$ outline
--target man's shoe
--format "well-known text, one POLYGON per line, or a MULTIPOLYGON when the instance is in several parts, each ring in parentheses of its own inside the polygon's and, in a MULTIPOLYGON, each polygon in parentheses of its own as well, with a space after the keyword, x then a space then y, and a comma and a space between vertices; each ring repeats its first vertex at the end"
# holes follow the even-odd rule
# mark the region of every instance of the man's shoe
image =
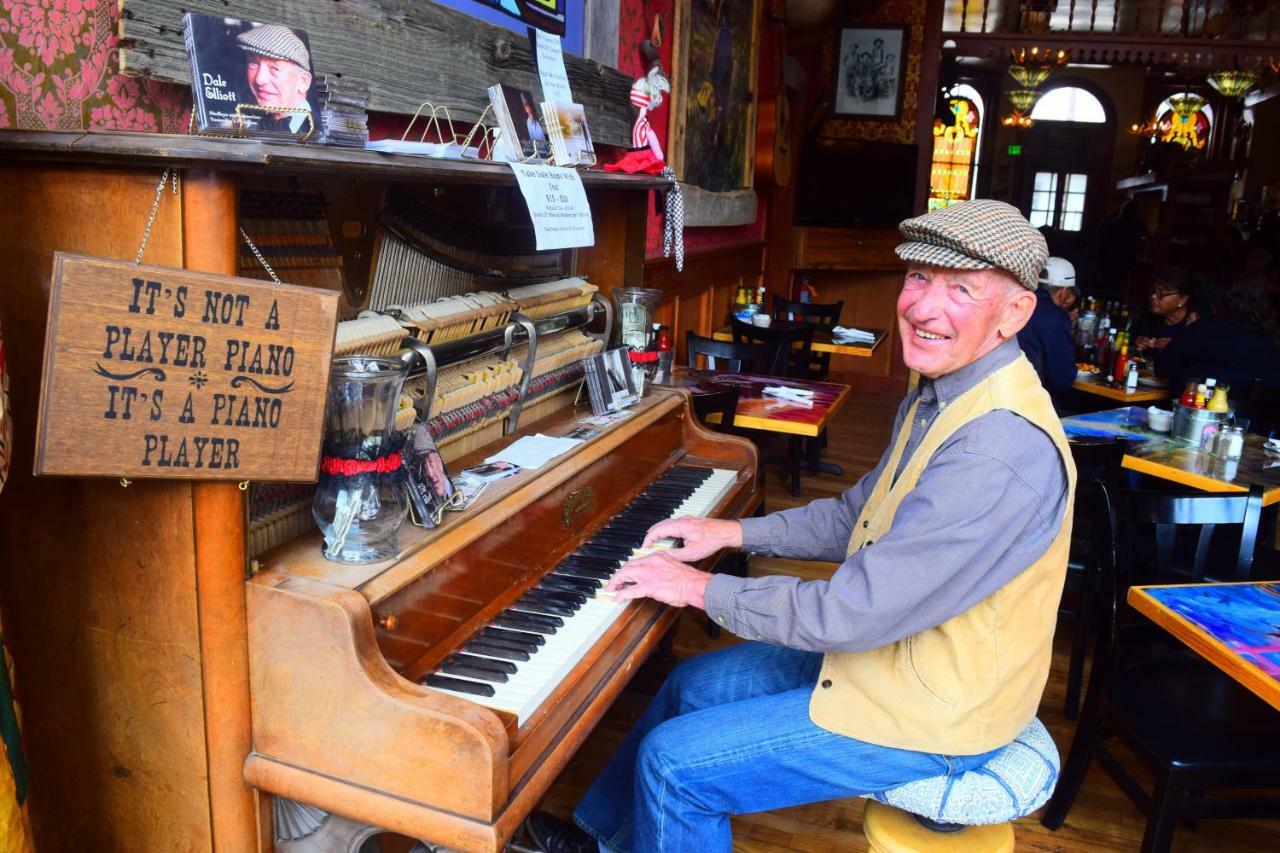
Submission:
POLYGON ((534 811, 526 820, 526 829, 535 846, 543 853, 599 853, 599 846, 594 838, 574 824, 563 820, 545 811, 534 811))

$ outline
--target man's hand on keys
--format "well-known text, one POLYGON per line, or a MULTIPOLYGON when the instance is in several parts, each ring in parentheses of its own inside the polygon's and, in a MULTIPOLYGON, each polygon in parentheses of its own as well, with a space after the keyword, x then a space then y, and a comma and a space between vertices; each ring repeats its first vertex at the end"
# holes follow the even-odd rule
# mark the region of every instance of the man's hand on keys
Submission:
POLYGON ((670 551, 659 551, 627 562, 611 577, 605 587, 605 593, 612 593, 616 601, 626 601, 643 597, 651 598, 668 605, 680 607, 692 605, 700 608, 704 607, 704 590, 712 575, 693 568, 673 558, 670 551))
POLYGON ((665 554, 675 560, 696 561, 727 548, 740 548, 742 543, 742 526, 735 520, 684 517, 661 522, 653 526, 646 535, 642 547, 651 548, 662 539, 682 539, 684 544, 666 549, 665 554))

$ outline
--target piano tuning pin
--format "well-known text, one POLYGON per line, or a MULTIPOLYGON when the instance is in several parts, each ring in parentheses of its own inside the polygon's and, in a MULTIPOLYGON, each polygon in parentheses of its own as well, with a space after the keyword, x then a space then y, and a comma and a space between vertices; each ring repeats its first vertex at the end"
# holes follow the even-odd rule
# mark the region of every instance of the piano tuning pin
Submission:
POLYGON ((398 625, 398 620, 394 613, 389 613, 379 617, 376 621, 377 625, 385 630, 390 632, 395 631, 398 625))

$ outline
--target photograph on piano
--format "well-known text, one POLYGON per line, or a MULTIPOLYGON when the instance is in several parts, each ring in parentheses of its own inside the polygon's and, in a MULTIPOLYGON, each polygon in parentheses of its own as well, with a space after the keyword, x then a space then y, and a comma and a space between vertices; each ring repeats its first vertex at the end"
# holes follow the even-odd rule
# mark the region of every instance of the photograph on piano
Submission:
POLYGON ((458 508, 461 502, 454 500, 455 489, 428 425, 419 423, 412 428, 402 449, 402 463, 405 473, 406 490, 409 497, 410 519, 419 527, 432 528, 438 526, 446 509, 458 508))
POLYGON ((631 371, 626 347, 618 347, 583 359, 587 387, 594 415, 598 416, 621 410, 635 403, 639 398, 631 371))

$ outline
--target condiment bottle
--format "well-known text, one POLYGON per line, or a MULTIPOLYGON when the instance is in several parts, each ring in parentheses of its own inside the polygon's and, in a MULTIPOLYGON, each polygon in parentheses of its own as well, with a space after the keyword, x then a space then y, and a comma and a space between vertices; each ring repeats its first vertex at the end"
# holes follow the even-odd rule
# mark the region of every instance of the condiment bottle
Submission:
POLYGON ((1206 404, 1206 408, 1210 411, 1225 413, 1230 410, 1227 395, 1228 390, 1226 386, 1219 386, 1214 389, 1212 397, 1206 404))
POLYGON ((1194 407, 1195 403, 1196 389, 1197 382, 1193 379, 1187 381, 1185 388, 1179 400, 1180 404, 1187 407, 1194 407))
POLYGON ((1115 364, 1114 373, 1114 378, 1117 383, 1123 383, 1126 381, 1128 362, 1127 345, 1121 345, 1115 364))
POLYGON ((1205 408, 1205 401, 1206 391, 1204 383, 1201 383, 1197 385, 1195 398, 1193 404, 1195 408, 1200 409, 1205 408))
POLYGON ((1138 371, 1136 362, 1129 362, 1125 380, 1125 389, 1126 393, 1132 393, 1136 392, 1138 383, 1138 371))
POLYGON ((1238 459, 1242 457, 1244 442, 1243 427, 1236 426, 1228 429, 1226 435, 1226 439, 1225 456, 1230 459, 1238 459))

